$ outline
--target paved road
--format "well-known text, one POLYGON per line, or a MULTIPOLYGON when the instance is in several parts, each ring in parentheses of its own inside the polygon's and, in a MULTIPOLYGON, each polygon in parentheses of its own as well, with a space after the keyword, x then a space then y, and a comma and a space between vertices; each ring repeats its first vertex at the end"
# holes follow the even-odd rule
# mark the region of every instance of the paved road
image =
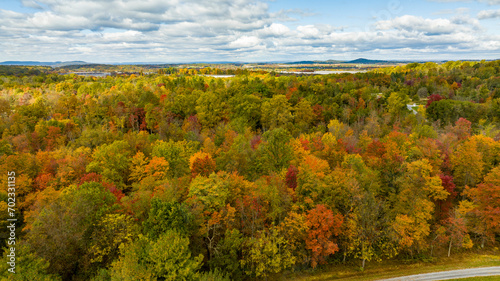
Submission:
POLYGON ((500 265, 495 267, 490 267, 476 268, 456 270, 438 272, 432 273, 413 275, 401 277, 380 280, 383 281, 421 281, 442 280, 463 278, 481 276, 493 276, 498 275, 498 280, 500 280, 500 265))

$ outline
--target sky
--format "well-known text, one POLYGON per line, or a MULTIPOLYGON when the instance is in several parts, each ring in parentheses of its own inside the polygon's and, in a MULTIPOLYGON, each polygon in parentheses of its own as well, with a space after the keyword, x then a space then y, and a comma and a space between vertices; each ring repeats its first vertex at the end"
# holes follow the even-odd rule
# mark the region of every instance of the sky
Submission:
POLYGON ((0 0, 0 61, 70 61, 79 60, 97 63, 119 63, 142 62, 165 63, 216 62, 266 62, 316 60, 349 60, 359 58, 394 60, 433 60, 500 59, 500 0, 365 0, 355 1, 332 0, 326 1, 312 0, 83 0, 0 0))

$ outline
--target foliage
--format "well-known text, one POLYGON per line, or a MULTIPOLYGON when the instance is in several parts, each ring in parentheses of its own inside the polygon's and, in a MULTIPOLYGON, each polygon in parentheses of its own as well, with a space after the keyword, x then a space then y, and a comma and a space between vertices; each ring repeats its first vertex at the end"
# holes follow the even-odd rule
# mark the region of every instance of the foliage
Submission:
POLYGON ((192 230, 192 226, 194 218, 188 209, 183 203, 173 202, 165 202, 156 197, 151 200, 151 206, 148 218, 143 225, 145 234, 151 239, 157 239, 160 235, 168 230, 175 230, 184 235, 188 235, 192 230))
POLYGON ((257 156, 256 163, 263 173, 282 171, 280 170, 287 167, 289 163, 292 159, 292 155, 291 147, 287 144, 290 139, 290 135, 284 128, 278 128, 273 130, 267 131, 263 136, 264 141, 257 149, 257 156))
POLYGON ((89 253, 92 257, 90 262, 97 263, 101 266, 106 267, 114 260, 118 258, 120 246, 127 244, 136 239, 137 239, 139 232, 139 228, 134 223, 130 216, 122 214, 107 214, 95 225, 95 229, 90 237, 89 253))
POLYGON ((257 277, 265 277, 272 273, 277 273, 292 266, 295 262, 295 258, 291 253, 289 248, 288 241, 279 235, 276 228, 271 228, 269 233, 262 232, 257 238, 250 239, 246 245, 247 249, 246 259, 242 261, 242 265, 248 268, 247 273, 254 275, 257 277))
POLYGON ((189 160, 190 156, 196 152, 197 148, 197 144, 193 142, 183 141, 175 142, 171 140, 167 142, 163 141, 159 141, 154 144, 152 152, 152 155, 158 157, 162 157, 169 163, 169 168, 167 172, 167 176, 171 178, 176 178, 185 175, 189 173, 189 160))
POLYGON ((128 143, 122 140, 123 141, 116 141, 109 145, 104 144, 95 150, 92 156, 93 160, 87 167, 87 172, 95 172, 100 174, 108 180, 117 184, 123 189, 127 181, 130 165, 131 152, 128 143))
POLYGON ((277 278, 287 269, 302 270, 333 262, 360 263, 363 270, 368 262, 389 259, 395 263, 418 258, 498 247, 499 227, 498 179, 500 160, 500 64, 498 60, 397 65, 354 74, 307 75, 279 74, 280 66, 271 73, 264 72, 271 66, 259 64, 252 69, 236 66, 119 66, 91 65, 60 68, 34 67, 0 67, 0 168, 16 175, 0 177, 1 238, 10 235, 6 226, 9 206, 15 193, 20 259, 27 261, 17 268, 31 279, 96 280, 234 279, 277 278), (116 75, 100 78, 61 74, 74 69, 117 71, 116 75), (204 74, 236 74, 230 78, 208 77, 204 74))
POLYGON ((285 95, 274 95, 270 100, 263 102, 262 106, 261 121, 264 127, 269 130, 286 127, 292 120, 291 107, 288 100, 285 95))
POLYGON ((314 209, 310 210, 307 215, 307 222, 308 229, 306 241, 306 248, 312 252, 311 261, 312 268, 314 268, 319 264, 325 263, 325 258, 339 250, 338 245, 333 242, 333 236, 338 236, 340 233, 341 226, 343 222, 343 216, 339 214, 335 215, 323 205, 317 205, 314 209))
POLYGON ((430 104, 426 111, 430 119, 435 121, 438 120, 445 124, 453 123, 461 117, 465 118, 474 122, 478 122, 481 116, 483 116, 485 112, 485 108, 482 104, 478 104, 467 101, 463 101, 451 100, 447 99, 433 102, 430 104))
POLYGON ((6 248, 2 256, 0 270, 1 268, 0 276, 0 280, 23 281, 37 280, 44 281, 52 281, 63 280, 56 274, 49 274, 49 263, 44 259, 39 257, 31 251, 29 246, 25 243, 15 244, 15 253, 16 257, 15 264, 15 269, 14 273, 7 270, 11 268, 10 264, 10 258, 6 256, 11 253, 9 248, 6 248))
POLYGON ((212 158, 208 153, 200 152, 196 152, 190 159, 190 167, 191 173, 193 178, 197 176, 197 175, 201 175, 206 177, 210 175, 211 173, 215 171, 215 162, 212 158))
POLYGON ((477 232, 491 238, 500 233, 500 223, 498 215, 500 211, 500 167, 495 167, 485 178, 484 183, 479 184, 477 188, 468 188, 467 193, 472 199, 475 205, 471 212, 479 218, 477 228, 477 232))
POLYGON ((190 241, 174 230, 167 230, 154 241, 142 236, 137 240, 120 248, 121 254, 120 259, 113 263, 111 270, 111 280, 193 280, 199 276, 198 270, 204 257, 200 256, 192 258, 188 246, 190 241))
POLYGON ((64 278, 68 278, 73 272, 85 270, 89 267, 91 262, 90 247, 93 235, 95 230, 94 223, 99 222, 105 215, 113 210, 113 206, 116 200, 114 196, 100 184, 91 182, 68 190, 55 200, 52 204, 45 206, 36 219, 27 237, 27 242, 33 249, 37 255, 47 260, 50 264, 49 269, 51 273, 58 273, 64 278))

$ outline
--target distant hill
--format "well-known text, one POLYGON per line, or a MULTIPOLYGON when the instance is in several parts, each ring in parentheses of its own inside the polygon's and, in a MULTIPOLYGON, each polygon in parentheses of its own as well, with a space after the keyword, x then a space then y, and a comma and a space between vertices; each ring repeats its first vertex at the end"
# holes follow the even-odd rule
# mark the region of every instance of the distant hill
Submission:
POLYGON ((342 63, 342 61, 332 60, 328 60, 326 61, 304 61, 290 62, 286 64, 333 64, 342 63))
MULTIPOLYGON (((0 63, 0 65, 30 66, 48 66, 53 67, 84 66, 94 65, 98 66, 107 65, 141 65, 153 67, 176 66, 183 64, 232 64, 241 65, 248 64, 245 62, 202 62, 180 63, 163 63, 159 62, 151 63, 142 62, 116 63, 109 63, 103 64, 91 63, 83 61, 59 61, 51 62, 29 61, 5 61, 0 63)), ((290 65, 307 64, 393 64, 417 62, 421 63, 426 61, 409 61, 387 60, 374 60, 363 58, 360 58, 348 61, 334 60, 317 60, 291 61, 275 61, 252 63, 247 63, 250 64, 264 65, 269 64, 286 64, 290 65)))
POLYGON ((72 65, 89 64, 88 62, 80 61, 67 61, 63 62, 59 61, 53 62, 49 62, 29 61, 3 61, 5 62, 0 62, 0 65, 6 65, 27 66, 44 66, 59 67, 63 66, 72 65))
POLYGON ((313 64, 317 62, 313 61, 298 61, 296 62, 291 62, 286 64, 313 64))
POLYGON ((374 60, 363 58, 359 58, 357 59, 348 61, 332 60, 320 61, 316 60, 312 61, 303 61, 289 62, 285 64, 388 64, 405 63, 409 63, 414 61, 406 61, 384 60, 374 60))
POLYGON ((372 60, 363 58, 359 58, 354 60, 349 61, 345 61, 344 63, 361 64, 381 64, 396 63, 396 61, 380 60, 372 60))
POLYGON ((50 63, 46 62, 30 61, 3 61, 5 62, 1 62, 0 65, 17 65, 26 66, 43 65, 47 65, 50 63))
POLYGON ((93 64, 83 61, 68 61, 66 62, 56 62, 54 66, 57 67, 59 67, 71 65, 84 65, 93 64))

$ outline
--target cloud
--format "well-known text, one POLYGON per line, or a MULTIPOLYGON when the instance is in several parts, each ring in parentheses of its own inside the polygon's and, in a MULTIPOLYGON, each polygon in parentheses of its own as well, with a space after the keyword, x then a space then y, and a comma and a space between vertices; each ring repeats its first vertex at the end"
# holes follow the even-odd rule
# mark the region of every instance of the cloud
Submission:
POLYGON ((500 5, 500 0, 480 0, 480 2, 487 3, 489 5, 500 5))
POLYGON ((27 19, 24 25, 20 24, 19 26, 23 26, 27 28, 33 29, 52 30, 72 30, 86 28, 90 27, 92 24, 91 20, 81 16, 67 15, 58 15, 51 12, 41 12, 35 14, 27 19))
POLYGON ((387 55, 391 58, 406 57, 411 53, 417 55, 452 53, 498 54, 499 38, 486 34, 477 19, 464 14, 434 19, 407 15, 373 23, 365 30, 354 30, 348 26, 338 26, 305 22, 298 19, 308 14, 296 9, 289 9, 271 12, 266 2, 251 0, 111 0, 107 1, 87 0, 42 0, 34 1, 24 0, 23 4, 37 9, 22 13, 0 9, 0 60, 83 60, 95 62, 111 62, 142 61, 169 62, 238 60, 247 61, 347 58, 354 56, 387 55))
POLYGON ((267 26, 266 26, 262 29, 258 31, 260 37, 280 37, 290 35, 290 29, 286 26, 282 24, 278 23, 272 23, 271 25, 267 26))
POLYGON ((467 14, 470 10, 470 8, 462 7, 458 7, 460 8, 450 9, 443 9, 433 13, 433 14, 438 15, 442 15, 457 14, 462 15, 467 14))
POLYGON ((120 0, 100 1, 94 0, 41 0, 37 1, 23 1, 24 6, 35 7, 44 10, 27 16, 30 22, 43 24, 37 26, 41 29, 50 28, 63 28, 64 23, 70 23, 70 28, 77 30, 82 29, 101 30, 107 28, 121 28, 144 31, 158 30, 162 25, 183 22, 193 22, 204 23, 208 21, 217 23, 216 19, 226 19, 240 27, 247 25, 251 27, 254 22, 271 24, 267 4, 260 2, 255 2, 247 0, 241 0, 229 1, 225 0, 205 1, 151 0, 136 1, 120 0), (81 18, 87 21, 75 20, 81 18))
POLYGON ((479 12, 477 16, 478 16, 479 19, 487 19, 496 18, 500 18, 500 9, 496 10, 484 10, 479 12))
MULTIPOLYGON (((436 2, 448 3, 457 2, 475 2, 472 0, 431 0, 429 1, 436 2)), ((489 5, 500 5, 500 0, 475 0, 476 2, 485 3, 489 5)))
POLYGON ((299 37, 309 39, 320 38, 321 34, 322 35, 318 29, 313 25, 306 25, 304 26, 299 26, 297 27, 298 35, 299 37))
POLYGON ((39 10, 43 9, 43 7, 39 5, 36 1, 32 0, 22 0, 21 3, 24 6, 30 8, 37 9, 41 9, 39 10))
POLYGON ((377 22, 375 26, 377 30, 385 30, 394 29, 407 31, 414 32, 420 32, 429 35, 451 34, 457 31, 463 30, 463 25, 458 23, 453 22, 448 19, 427 19, 410 15, 406 15, 389 20, 377 22))
POLYGON ((248 48, 257 46, 260 42, 260 39, 254 36, 243 36, 239 38, 230 43, 229 46, 232 48, 238 48, 236 49, 243 48, 248 48))

